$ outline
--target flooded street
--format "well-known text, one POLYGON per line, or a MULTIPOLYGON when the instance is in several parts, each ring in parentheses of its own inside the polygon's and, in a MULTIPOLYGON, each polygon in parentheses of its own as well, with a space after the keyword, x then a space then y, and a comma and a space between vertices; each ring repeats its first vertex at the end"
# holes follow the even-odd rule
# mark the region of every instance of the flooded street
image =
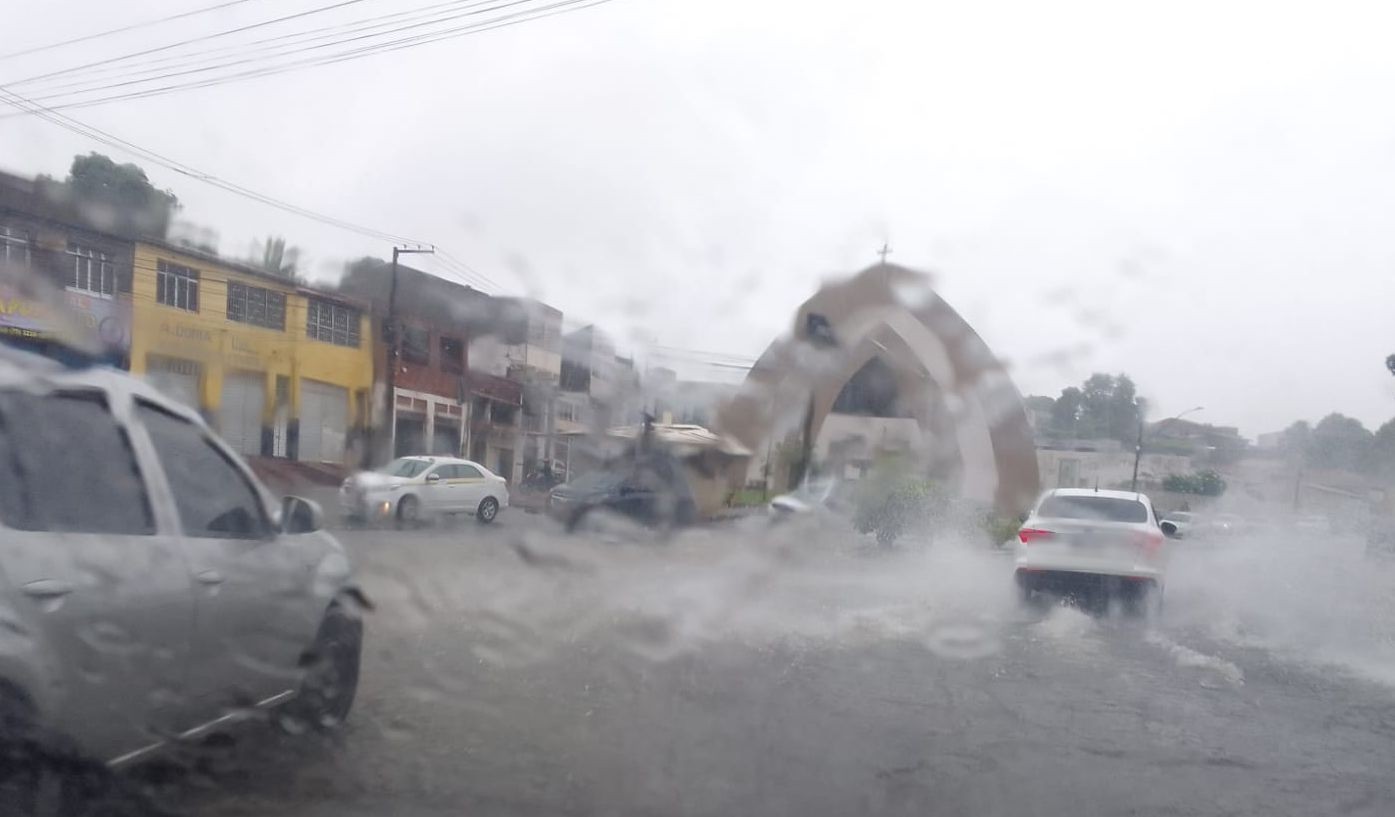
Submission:
POLYGON ((379 609, 371 617, 360 698, 348 729, 331 742, 300 741, 249 728, 211 774, 184 774, 161 788, 169 808, 194 814, 976 814, 1386 814, 1394 792, 1390 619, 1377 590, 1391 568, 1362 560, 1358 542, 1179 543, 1161 617, 1153 622, 1088 615, 1072 608, 1020 609, 1010 591, 1011 558, 975 545, 906 542, 893 554, 880 553, 841 533, 767 529, 754 521, 686 533, 663 546, 567 539, 540 517, 515 514, 496 527, 345 533, 379 609))

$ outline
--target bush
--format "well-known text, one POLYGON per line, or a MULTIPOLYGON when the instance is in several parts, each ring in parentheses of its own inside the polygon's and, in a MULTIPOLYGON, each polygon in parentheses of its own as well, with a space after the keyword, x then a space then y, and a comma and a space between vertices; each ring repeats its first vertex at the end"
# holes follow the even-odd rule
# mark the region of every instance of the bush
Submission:
POLYGON ((1221 495, 1227 490, 1227 485, 1223 478, 1216 471, 1208 469, 1188 475, 1170 475, 1164 479, 1162 486, 1165 490, 1177 493, 1216 497, 1221 495))
POLYGON ((910 527, 920 525, 928 527, 934 518, 943 513, 949 501, 942 486, 933 481, 916 475, 900 460, 891 460, 880 463, 858 484, 855 501, 854 526, 861 533, 874 533, 879 544, 887 548, 910 527))
POLYGON ((980 518, 979 528, 985 535, 993 547, 1000 547, 1014 540, 1021 525, 1017 517, 998 511, 990 510, 980 518))

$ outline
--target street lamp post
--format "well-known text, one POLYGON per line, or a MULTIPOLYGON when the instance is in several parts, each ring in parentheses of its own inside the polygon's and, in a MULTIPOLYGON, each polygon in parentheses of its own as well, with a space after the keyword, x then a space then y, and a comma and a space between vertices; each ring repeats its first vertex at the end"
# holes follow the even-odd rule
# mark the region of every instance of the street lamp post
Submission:
MULTIPOLYGON (((1135 457, 1133 465, 1133 472, 1130 491, 1137 492, 1138 474, 1144 437, 1144 420, 1140 413, 1137 439, 1135 449, 1135 457)), ((1172 422, 1192 413, 1203 410, 1204 406, 1197 406, 1159 422, 1154 428, 1159 428, 1167 423, 1172 422)))

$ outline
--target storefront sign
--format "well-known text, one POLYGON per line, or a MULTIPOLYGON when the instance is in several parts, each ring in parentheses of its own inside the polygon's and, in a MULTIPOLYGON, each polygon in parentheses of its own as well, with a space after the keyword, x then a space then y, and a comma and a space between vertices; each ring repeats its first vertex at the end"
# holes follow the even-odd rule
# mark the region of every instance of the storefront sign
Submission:
POLYGON ((12 284, 0 283, 0 334, 61 341, 77 347, 91 350, 98 348, 119 357, 128 353, 130 346, 131 304, 127 299, 104 299, 77 292, 63 291, 61 302, 53 306, 27 293, 22 293, 12 284))

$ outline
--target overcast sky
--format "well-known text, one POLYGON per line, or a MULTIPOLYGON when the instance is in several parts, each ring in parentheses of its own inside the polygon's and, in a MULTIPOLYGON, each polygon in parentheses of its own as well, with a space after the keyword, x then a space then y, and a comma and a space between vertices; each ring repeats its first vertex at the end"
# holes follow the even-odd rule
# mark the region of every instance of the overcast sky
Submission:
MULTIPOLYGON (((569 323, 600 322, 625 346, 640 341, 755 358, 823 278, 865 267, 885 238, 897 263, 934 271, 939 290, 1008 361, 1024 393, 1053 393, 1097 370, 1130 372, 1163 417, 1202 404, 1198 420, 1237 425, 1250 435, 1339 410, 1374 426, 1395 415, 1395 381, 1382 366, 1395 347, 1395 54, 1382 4, 1169 3, 1142 14, 1119 2, 808 2, 804 0, 615 0, 595 8, 336 65, 70 112, 75 118, 245 187, 358 223, 438 243, 510 293, 533 294, 566 311, 569 323)), ((331 276, 345 258, 389 252, 389 245, 267 208, 149 164, 151 179, 179 194, 186 219, 217 229, 223 254, 244 254, 254 237, 280 233, 307 252, 316 276, 331 276)), ((0 84, 326 4, 333 0, 248 0, 225 10, 0 62, 0 84)), ((114 3, 97 0, 46 0, 7 18, 1 54, 213 4, 215 0, 114 3)), ((123 161, 131 158, 28 116, 0 118, 0 165, 13 172, 64 174, 73 154, 98 148, 123 161)), ((263 37, 432 5, 442 0, 367 0, 254 33, 263 37)), ((730 379, 734 370, 688 365, 689 375, 730 379)), ((208 40, 211 49, 254 38, 208 40)), ((10 87, 37 96, 40 84, 10 87)))

